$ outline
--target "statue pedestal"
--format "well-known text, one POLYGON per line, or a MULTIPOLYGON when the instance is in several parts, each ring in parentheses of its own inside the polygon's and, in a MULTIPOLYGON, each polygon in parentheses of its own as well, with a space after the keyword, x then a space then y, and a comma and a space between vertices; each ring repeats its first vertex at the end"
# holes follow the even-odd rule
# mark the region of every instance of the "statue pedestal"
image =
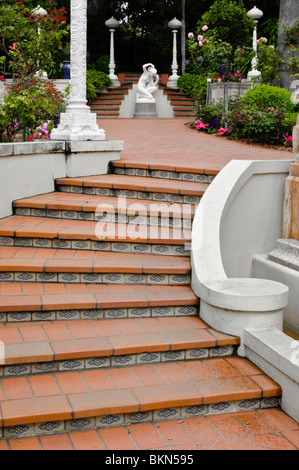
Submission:
POLYGON ((135 111, 134 118, 157 118, 156 107, 156 103, 154 102, 146 102, 144 99, 144 102, 136 102, 135 107, 135 111))

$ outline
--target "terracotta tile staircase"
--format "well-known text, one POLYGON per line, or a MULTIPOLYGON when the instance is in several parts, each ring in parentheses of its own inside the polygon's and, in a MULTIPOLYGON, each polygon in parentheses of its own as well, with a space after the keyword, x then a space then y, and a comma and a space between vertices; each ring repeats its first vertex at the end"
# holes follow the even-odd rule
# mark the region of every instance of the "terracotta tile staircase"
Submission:
MULTIPOLYGON (((134 73, 126 73, 120 87, 108 87, 107 91, 99 93, 97 97, 93 102, 89 103, 91 110, 96 113, 98 118, 116 118, 120 116, 120 107, 126 95, 128 95, 129 91, 139 80, 140 74, 134 73)), ((165 84, 165 82, 161 77, 159 85, 163 90, 163 92, 167 97, 173 109, 175 119, 176 118, 190 118, 194 117, 194 107, 195 103, 193 99, 188 97, 185 93, 179 90, 175 90, 168 88, 165 84)))
POLYGON ((191 221, 200 198, 214 177, 214 172, 191 169, 183 172, 169 165, 164 168, 134 164, 127 161, 112 162, 107 175, 57 180, 55 192, 14 202, 14 215, 0 220, 0 340, 5 343, 5 364, 0 366, 0 437, 8 439, 112 427, 133 423, 143 423, 279 406, 280 387, 250 362, 235 355, 239 339, 214 331, 198 317, 199 302, 190 288, 190 253, 191 221), (138 236, 134 237, 129 227, 139 227, 138 236), (119 203, 118 197, 126 201, 126 211, 119 203))

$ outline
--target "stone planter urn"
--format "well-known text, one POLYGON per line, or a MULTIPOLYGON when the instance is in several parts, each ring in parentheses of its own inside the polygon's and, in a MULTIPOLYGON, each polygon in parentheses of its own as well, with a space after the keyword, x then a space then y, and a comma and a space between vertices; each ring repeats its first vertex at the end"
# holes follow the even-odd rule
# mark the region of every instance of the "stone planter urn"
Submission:
POLYGON ((216 82, 211 84, 211 102, 217 102, 224 98, 225 89, 225 85, 227 85, 228 93, 229 98, 234 96, 237 97, 243 96, 252 86, 251 82, 216 82))

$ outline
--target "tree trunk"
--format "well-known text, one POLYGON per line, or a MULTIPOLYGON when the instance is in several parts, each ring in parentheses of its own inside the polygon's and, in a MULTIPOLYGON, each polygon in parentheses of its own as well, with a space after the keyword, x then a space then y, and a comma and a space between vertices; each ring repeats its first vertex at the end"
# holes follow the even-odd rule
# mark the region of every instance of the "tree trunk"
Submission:
MULTIPOLYGON (((278 75, 281 76, 280 82, 280 86, 286 89, 290 90, 293 88, 292 79, 291 77, 292 73, 285 67, 289 60, 289 56, 290 46, 285 43, 286 37, 285 32, 285 28, 292 28, 298 20, 299 16, 299 4, 298 0, 281 0, 280 5, 279 27, 278 42, 278 46, 279 56, 281 60, 278 67, 278 75)), ((299 48, 299 41, 297 38, 297 42, 295 45, 299 48)))

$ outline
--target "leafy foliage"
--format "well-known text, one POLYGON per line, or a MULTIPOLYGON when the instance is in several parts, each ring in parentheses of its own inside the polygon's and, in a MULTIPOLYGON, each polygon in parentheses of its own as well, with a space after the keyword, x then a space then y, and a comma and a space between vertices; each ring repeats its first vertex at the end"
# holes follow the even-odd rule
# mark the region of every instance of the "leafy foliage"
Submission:
POLYGON ((187 96, 193 98, 204 99, 206 95, 207 89, 207 82, 206 77, 197 75, 196 74, 186 73, 178 79, 178 85, 179 89, 185 92, 187 96))
POLYGON ((110 79, 108 75, 103 72, 89 69, 88 71, 87 69, 87 100, 89 101, 93 101, 96 97, 98 92, 102 89, 108 86, 112 85, 112 81, 110 79))

